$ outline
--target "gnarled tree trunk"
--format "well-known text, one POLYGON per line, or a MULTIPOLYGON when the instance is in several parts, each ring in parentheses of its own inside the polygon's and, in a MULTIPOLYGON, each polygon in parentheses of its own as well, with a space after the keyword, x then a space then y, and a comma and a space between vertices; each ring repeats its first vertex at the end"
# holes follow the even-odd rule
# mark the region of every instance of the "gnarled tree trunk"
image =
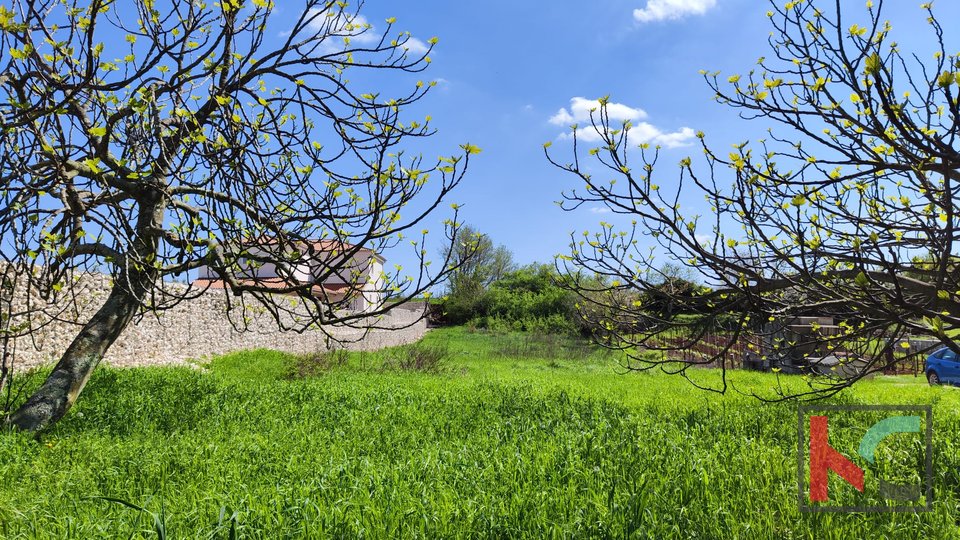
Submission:
POLYGON ((136 314, 140 303, 136 295, 143 287, 135 287, 138 291, 131 291, 129 284, 117 282, 103 305, 77 335, 43 384, 9 419, 9 424, 19 430, 28 431, 40 430, 62 418, 74 403, 92 373, 116 339, 136 314))
POLYGON ((9 417, 8 424, 21 431, 37 431, 54 423, 63 417, 74 403, 91 375, 107 351, 138 312, 144 299, 159 277, 157 269, 144 263, 155 258, 157 251, 157 240, 148 232, 162 224, 164 207, 159 197, 146 195, 142 199, 136 227, 137 235, 130 250, 124 257, 119 275, 115 278, 111 292, 104 303, 74 339, 50 374, 38 390, 16 411, 9 417))

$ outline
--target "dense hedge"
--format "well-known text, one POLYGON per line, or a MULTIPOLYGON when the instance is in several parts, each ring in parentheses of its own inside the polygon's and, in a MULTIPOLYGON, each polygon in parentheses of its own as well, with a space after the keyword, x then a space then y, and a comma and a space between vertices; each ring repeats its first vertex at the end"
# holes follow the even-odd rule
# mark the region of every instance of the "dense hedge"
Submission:
POLYGON ((584 329, 576 313, 576 295, 558 285, 559 276, 551 265, 533 264, 508 273, 479 293, 461 294, 452 293, 445 298, 441 307, 442 321, 448 324, 467 324, 482 328, 543 332, 548 333, 582 333, 584 329))

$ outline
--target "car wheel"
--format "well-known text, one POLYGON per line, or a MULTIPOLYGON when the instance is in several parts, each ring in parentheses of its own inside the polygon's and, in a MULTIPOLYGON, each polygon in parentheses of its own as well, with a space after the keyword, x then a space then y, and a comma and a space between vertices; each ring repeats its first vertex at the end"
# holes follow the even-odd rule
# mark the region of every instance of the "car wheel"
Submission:
POLYGON ((928 374, 927 378, 930 385, 939 385, 940 381, 939 377, 937 373, 931 370, 928 374))

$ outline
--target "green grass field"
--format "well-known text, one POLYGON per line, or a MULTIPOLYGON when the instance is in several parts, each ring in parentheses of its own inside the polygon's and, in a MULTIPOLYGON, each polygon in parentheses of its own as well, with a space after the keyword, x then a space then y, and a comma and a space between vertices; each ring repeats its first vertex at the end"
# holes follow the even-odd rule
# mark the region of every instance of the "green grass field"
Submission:
MULTIPOLYGON (((158 538, 158 528, 169 538, 392 538, 396 537, 665 538, 951 538, 960 535, 960 394, 954 388, 929 388, 921 378, 876 378, 831 400, 835 403, 932 403, 934 407, 935 511, 916 514, 809 514, 798 511, 796 404, 764 404, 735 393, 719 395, 698 391, 682 379, 659 374, 620 373, 615 357, 556 341, 446 329, 429 333, 425 346, 446 349, 450 358, 435 372, 404 370, 400 351, 350 356, 345 365, 322 366, 306 378, 289 378, 296 360, 267 350, 241 353, 214 360, 205 372, 186 368, 100 369, 69 416, 38 442, 23 434, 0 435, 0 538, 158 538)), ((777 382, 770 374, 736 373, 733 381, 743 388, 764 388, 777 382)), ((709 383, 717 372, 700 370, 695 376, 709 383)), ((831 489, 853 490, 831 479, 831 489)))

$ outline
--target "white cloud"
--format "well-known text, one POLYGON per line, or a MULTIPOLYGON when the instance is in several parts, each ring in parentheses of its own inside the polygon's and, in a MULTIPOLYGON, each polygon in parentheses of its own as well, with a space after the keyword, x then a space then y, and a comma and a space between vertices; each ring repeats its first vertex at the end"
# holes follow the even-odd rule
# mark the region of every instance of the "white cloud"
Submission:
MULTIPOLYGON (((591 100, 581 97, 573 97, 571 101, 569 112, 566 108, 562 108, 548 120, 553 125, 569 125, 573 123, 590 123, 591 111, 599 111, 600 105, 599 100, 591 100)), ((608 103, 607 110, 610 120, 621 121, 625 120, 634 121, 647 118, 647 113, 641 109, 629 107, 619 103, 608 103)))
POLYGON ((561 108, 558 112, 549 119, 549 123, 556 125, 563 125, 572 124, 574 121, 574 117, 568 113, 565 108, 561 108))
POLYGON ((329 33, 339 35, 340 39, 348 36, 352 42, 358 44, 369 44, 378 42, 380 37, 364 16, 346 11, 334 12, 315 8, 308 11, 307 17, 310 21, 308 28, 313 32, 324 30, 329 33))
POLYGON ((592 207, 588 210, 594 214, 603 214, 610 213, 612 209, 605 207, 592 207))
MULTIPOLYGON (((648 143, 668 148, 676 148, 689 145, 695 137, 695 131, 687 126, 673 132, 666 132, 652 124, 643 120, 649 116, 643 109, 632 107, 619 103, 607 103, 607 109, 611 128, 618 129, 622 121, 630 121, 632 125, 628 133, 628 142, 633 145, 648 143)), ((547 121, 553 125, 568 126, 574 123, 578 124, 577 137, 580 142, 597 142, 603 140, 601 135, 590 122, 592 108, 595 121, 599 123, 599 101, 586 99, 581 97, 573 97, 569 109, 563 107, 547 121)), ((560 134, 561 139, 572 139, 571 131, 560 134)))
MULTIPOLYGON (((351 46, 369 46, 378 44, 383 36, 377 30, 364 16, 344 10, 340 11, 331 11, 315 8, 308 11, 306 16, 309 21, 308 29, 313 32, 324 32, 333 36, 323 41, 322 50, 327 53, 340 51, 349 47, 342 38, 349 38, 351 46)), ((410 57, 420 57, 429 50, 429 46, 421 40, 408 34, 397 38, 397 42, 404 42, 399 46, 406 51, 410 57)), ((284 32, 281 36, 289 35, 290 32, 284 32)))
POLYGON ((702 246, 707 246, 711 245, 714 241, 714 237, 706 235, 700 234, 695 234, 695 240, 702 246))
POLYGON ((411 55, 420 56, 424 54, 429 50, 429 46, 422 41, 414 37, 409 37, 407 41, 404 43, 403 47, 407 49, 411 55))
POLYGON ((692 15, 703 15, 710 9, 716 6, 716 0, 648 0, 646 6, 641 9, 635 9, 633 12, 634 19, 641 23, 645 23, 657 21, 682 19, 681 18, 692 15))
POLYGON ((670 133, 662 133, 653 137, 651 140, 655 143, 667 148, 675 148, 689 145, 695 137, 695 133, 694 130, 688 127, 682 127, 679 131, 670 133))

